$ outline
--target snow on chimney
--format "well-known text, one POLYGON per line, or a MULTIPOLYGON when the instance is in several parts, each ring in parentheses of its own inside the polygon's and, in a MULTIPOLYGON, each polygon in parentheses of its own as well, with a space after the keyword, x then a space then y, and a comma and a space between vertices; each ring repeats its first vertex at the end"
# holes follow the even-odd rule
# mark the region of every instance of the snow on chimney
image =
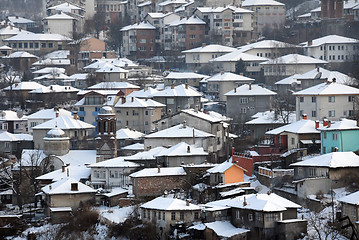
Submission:
POLYGON ((329 119, 327 126, 327 128, 330 128, 331 126, 331 121, 329 119))
POLYGON ((56 111, 55 114, 56 118, 60 117, 59 116, 59 111, 56 111))
POLYGON ((171 87, 171 89, 174 89, 174 84, 172 84, 171 87))
POLYGON ((190 153, 191 151, 190 146, 187 146, 187 153, 190 153))
POLYGON ((338 147, 335 147, 334 150, 334 152, 338 152, 339 151, 338 147))
POLYGON ((252 87, 250 82, 249 85, 249 90, 252 90, 252 87))
POLYGON ((186 199, 186 206, 190 206, 190 200, 188 199, 186 199))
POLYGON ((186 82, 185 87, 187 90, 188 88, 188 84, 186 82))
POLYGON ((323 126, 327 126, 328 124, 328 119, 323 119, 323 126))
POLYGON ((78 115, 77 111, 74 111, 73 113, 73 117, 76 121, 78 119, 78 115))
POLYGON ((315 128, 318 129, 319 127, 319 121, 317 119, 315 122, 315 128))
POLYGON ((308 46, 312 46, 313 42, 314 41, 310 40, 308 42, 308 46))
POLYGON ((158 165, 157 168, 157 172, 160 173, 160 165, 158 165))
POLYGON ((78 191, 78 183, 71 183, 71 191, 78 191))
POLYGON ((307 114, 303 114, 302 117, 303 120, 307 120, 307 114))
POLYGON ((336 83, 336 78, 333 78, 332 81, 332 83, 336 83))

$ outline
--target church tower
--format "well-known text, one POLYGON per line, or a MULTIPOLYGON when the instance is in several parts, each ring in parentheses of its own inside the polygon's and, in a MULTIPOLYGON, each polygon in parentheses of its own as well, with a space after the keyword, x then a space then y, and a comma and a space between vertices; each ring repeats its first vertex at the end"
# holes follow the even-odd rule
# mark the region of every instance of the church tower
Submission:
POLYGON ((103 106, 99 111, 97 118, 97 138, 96 136, 97 145, 96 149, 97 157, 96 161, 99 162, 109 159, 117 157, 117 152, 116 129, 116 117, 112 107, 108 106, 103 106))

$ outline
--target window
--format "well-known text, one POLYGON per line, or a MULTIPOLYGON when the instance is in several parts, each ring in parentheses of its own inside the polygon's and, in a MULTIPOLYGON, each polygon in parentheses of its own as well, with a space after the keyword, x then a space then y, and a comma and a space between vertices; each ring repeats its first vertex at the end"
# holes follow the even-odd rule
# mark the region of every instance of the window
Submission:
POLYGON ((295 143, 295 138, 292 137, 291 140, 291 144, 294 145, 295 143))
POLYGON ((190 34, 189 38, 191 39, 195 39, 196 38, 195 34, 190 34))
POLYGON ((184 220, 184 212, 180 212, 180 220, 184 220))
POLYGON ((337 139, 337 135, 338 134, 334 133, 332 135, 333 140, 336 141, 337 139))
POLYGON ((248 102, 248 98, 240 98, 240 103, 243 104, 247 104, 248 102))
POLYGON ((246 113, 247 109, 246 107, 242 107, 241 109, 240 107, 240 113, 246 113))
POLYGON ((42 42, 41 44, 41 48, 46 48, 46 43, 42 42))
POLYGON ((248 219, 249 221, 253 221, 253 214, 248 214, 248 219))
POLYGON ((328 138, 327 137, 327 134, 325 130, 323 134, 324 139, 328 138))
POLYGON ((328 99, 329 102, 335 102, 335 96, 329 96, 328 99))
POLYGON ((329 117, 335 117, 335 110, 331 110, 327 113, 329 113, 329 117))
POLYGON ((158 220, 162 219, 161 218, 161 212, 158 212, 158 220))
POLYGON ((199 219, 199 213, 197 212, 195 212, 194 217, 195 220, 199 219))
POLYGON ((140 39, 140 43, 146 43, 146 39, 140 39))
POLYGON ((349 111, 349 116, 354 116, 354 110, 349 110, 348 113, 349 111))
POLYGON ((312 117, 316 117, 316 111, 312 111, 312 117))
POLYGON ((176 213, 175 212, 171 212, 171 220, 176 220, 176 213))
POLYGON ((34 48, 34 44, 33 43, 29 43, 30 48, 34 48))
POLYGON ((323 151, 324 155, 326 152, 326 148, 327 147, 323 146, 323 151))
POLYGON ((240 219, 240 211, 238 209, 236 212, 236 219, 240 219))
POLYGON ((166 215, 164 211, 162 215, 162 220, 165 220, 165 215, 166 215))
POLYGON ((28 48, 28 43, 24 43, 24 48, 28 48))
POLYGON ((146 210, 144 210, 143 213, 143 218, 146 218, 146 210))
POLYGON ((312 102, 315 103, 316 101, 316 97, 312 97, 312 102))
POLYGON ((300 102, 304 102, 304 97, 300 97, 300 102))
POLYGON ((22 42, 19 42, 18 44, 18 48, 22 48, 22 42))
POLYGON ((348 102, 354 102, 355 98, 354 96, 348 96, 348 102))

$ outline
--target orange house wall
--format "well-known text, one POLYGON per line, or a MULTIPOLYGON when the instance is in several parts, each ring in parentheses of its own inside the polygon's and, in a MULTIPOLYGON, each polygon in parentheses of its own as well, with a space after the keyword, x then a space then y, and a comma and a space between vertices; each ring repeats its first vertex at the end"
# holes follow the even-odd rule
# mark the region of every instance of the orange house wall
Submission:
POLYGON ((244 171, 240 168, 234 165, 228 169, 224 174, 225 180, 225 184, 233 183, 238 182, 243 182, 244 180, 244 171))

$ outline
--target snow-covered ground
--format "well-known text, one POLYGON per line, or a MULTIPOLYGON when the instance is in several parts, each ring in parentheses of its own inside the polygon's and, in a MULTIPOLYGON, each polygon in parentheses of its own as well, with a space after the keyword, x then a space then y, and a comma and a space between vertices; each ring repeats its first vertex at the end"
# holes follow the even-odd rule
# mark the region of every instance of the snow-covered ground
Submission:
POLYGON ((134 206, 130 206, 119 208, 118 206, 112 207, 108 207, 102 206, 98 208, 101 217, 106 219, 110 221, 111 222, 118 224, 123 222, 132 214, 134 210, 134 206))

